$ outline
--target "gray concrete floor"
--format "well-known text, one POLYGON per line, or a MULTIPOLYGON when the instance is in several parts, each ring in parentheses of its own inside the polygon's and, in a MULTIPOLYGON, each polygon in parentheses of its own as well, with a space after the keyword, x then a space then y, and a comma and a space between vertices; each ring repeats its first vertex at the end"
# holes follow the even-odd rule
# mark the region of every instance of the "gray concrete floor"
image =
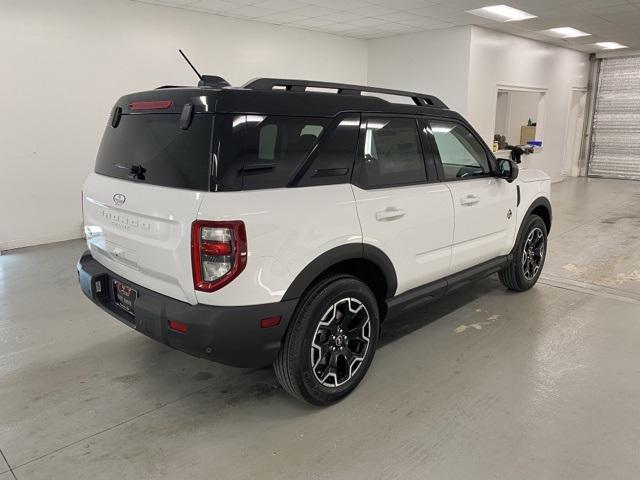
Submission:
POLYGON ((277 385, 270 370, 241 370, 209 363, 166 348, 110 318, 84 298, 76 284, 75 261, 84 248, 81 240, 12 251, 0 258, 0 479, 145 479, 168 478, 211 479, 551 479, 637 479, 640 468, 640 182, 574 179, 553 186, 555 216, 545 274, 534 290, 519 295, 505 291, 494 276, 386 326, 378 354, 365 380, 349 398, 328 409, 315 409, 292 400, 277 385))

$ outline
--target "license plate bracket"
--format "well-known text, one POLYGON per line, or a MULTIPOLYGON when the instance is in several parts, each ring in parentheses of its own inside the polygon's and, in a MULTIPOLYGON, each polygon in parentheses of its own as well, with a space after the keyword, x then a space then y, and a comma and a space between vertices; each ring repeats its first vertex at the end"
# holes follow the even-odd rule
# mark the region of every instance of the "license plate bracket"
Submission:
POLYGON ((138 294, 137 290, 118 280, 113 279, 112 282, 114 304, 132 316, 135 316, 134 307, 138 294))

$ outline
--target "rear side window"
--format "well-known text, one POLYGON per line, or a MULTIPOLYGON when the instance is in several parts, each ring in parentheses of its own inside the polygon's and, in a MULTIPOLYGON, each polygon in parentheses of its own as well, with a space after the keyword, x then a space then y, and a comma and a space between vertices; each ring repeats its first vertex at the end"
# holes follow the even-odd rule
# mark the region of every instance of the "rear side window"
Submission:
POLYGON ((427 181, 425 166, 416 120, 412 118, 390 118, 376 117, 368 119, 361 146, 359 184, 370 188, 418 183, 427 181))
POLYGON ((213 116, 208 114, 196 114, 188 130, 180 129, 178 114, 131 114, 122 116, 117 127, 107 126, 96 158, 95 173, 121 179, 168 187, 209 191, 210 154, 213 116))
POLYGON ((223 139, 222 142, 234 142, 234 147, 222 149, 228 157, 222 159, 222 163, 233 164, 240 166, 242 177, 242 188, 246 190, 286 187, 292 177, 298 170, 316 144, 329 122, 327 118, 251 115, 230 116, 233 132, 232 137, 223 139))
POLYGON ((327 129, 321 142, 311 155, 305 169, 300 172, 300 178, 296 183, 296 187, 313 186, 346 183, 350 182, 354 162, 356 155, 360 118, 359 114, 345 114, 335 119, 327 129))

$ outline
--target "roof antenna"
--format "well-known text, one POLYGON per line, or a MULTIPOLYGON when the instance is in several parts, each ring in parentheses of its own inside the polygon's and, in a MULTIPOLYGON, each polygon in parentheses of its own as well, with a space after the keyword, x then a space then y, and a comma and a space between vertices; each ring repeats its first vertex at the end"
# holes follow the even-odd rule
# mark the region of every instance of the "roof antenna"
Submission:
POLYGON ((221 77, 217 76, 209 75, 201 75, 198 71, 190 61, 181 49, 179 49, 179 53, 181 54, 184 59, 197 75, 199 79, 198 86, 203 88, 203 86, 217 88, 229 87, 231 85, 221 77))
POLYGON ((203 79, 202 75, 200 74, 181 49, 179 49, 179 52, 191 68, 195 72, 201 82, 203 79))

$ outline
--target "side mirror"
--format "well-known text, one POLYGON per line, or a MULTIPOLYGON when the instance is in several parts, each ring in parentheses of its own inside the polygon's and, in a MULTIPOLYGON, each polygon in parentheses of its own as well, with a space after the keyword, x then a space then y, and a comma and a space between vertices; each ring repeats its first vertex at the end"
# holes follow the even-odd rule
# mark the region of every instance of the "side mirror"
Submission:
POLYGON ((514 181, 518 177, 519 169, 518 165, 513 160, 507 159, 498 159, 496 166, 496 176, 505 180, 510 183, 514 181))

